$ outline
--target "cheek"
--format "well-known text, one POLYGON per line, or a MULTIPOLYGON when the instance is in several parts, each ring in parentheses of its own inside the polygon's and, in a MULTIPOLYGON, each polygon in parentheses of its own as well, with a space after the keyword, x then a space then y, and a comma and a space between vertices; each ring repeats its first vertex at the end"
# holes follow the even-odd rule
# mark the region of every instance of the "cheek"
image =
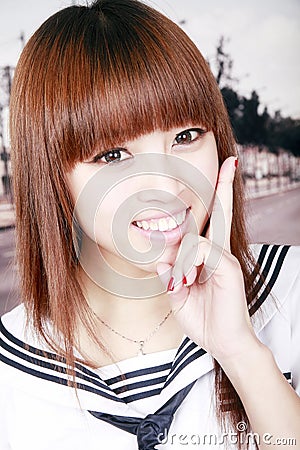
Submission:
POLYGON ((204 177, 213 187, 215 189, 219 169, 218 154, 217 148, 214 136, 212 132, 209 132, 205 139, 204 143, 200 143, 200 145, 196 151, 186 155, 184 159, 193 166, 199 173, 199 179, 203 181, 204 177))
POLYGON ((80 166, 75 168, 70 174, 67 174, 67 183, 75 206, 74 215, 78 221, 82 230, 86 233, 88 237, 95 241, 104 236, 107 241, 108 233, 111 228, 113 220, 120 205, 126 199, 126 190, 119 185, 112 189, 102 193, 101 187, 102 185, 100 176, 97 179, 97 173, 80 166))
POLYGON ((189 162, 194 166, 199 174, 199 189, 197 189, 197 193, 200 195, 203 190, 207 194, 209 193, 211 198, 213 197, 218 177, 219 169, 218 155, 217 150, 215 145, 210 145, 198 154, 193 159, 191 158, 189 162))
POLYGON ((192 159, 189 161, 197 170, 199 174, 199 182, 197 188, 196 193, 193 193, 193 219, 197 226, 199 234, 202 234, 210 214, 218 177, 219 170, 218 155, 216 146, 214 140, 211 140, 210 145, 208 145, 192 159))
POLYGON ((218 176, 219 169, 218 154, 215 142, 213 141, 211 145, 207 149, 204 153, 199 162, 198 168, 202 171, 205 176, 214 190, 215 189, 218 176))
POLYGON ((116 245, 118 246, 119 241, 124 242, 128 233, 128 228, 133 219, 133 212, 131 212, 132 198, 134 191, 131 183, 124 181, 113 188, 104 195, 101 201, 98 205, 94 220, 93 228, 94 238, 98 244, 111 249, 116 245))

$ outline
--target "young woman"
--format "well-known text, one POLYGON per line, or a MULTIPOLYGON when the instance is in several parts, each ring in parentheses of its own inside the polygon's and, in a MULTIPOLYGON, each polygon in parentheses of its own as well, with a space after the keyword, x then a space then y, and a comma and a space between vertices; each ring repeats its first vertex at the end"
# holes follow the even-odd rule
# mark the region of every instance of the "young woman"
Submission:
POLYGON ((164 16, 137 0, 99 0, 88 6, 73 6, 56 13, 37 30, 24 49, 16 71, 11 101, 11 138, 17 218, 17 251, 23 303, 1 319, 0 447, 4 450, 84 449, 112 449, 133 450, 199 448, 279 447, 294 448, 300 443, 299 364, 299 251, 298 247, 262 245, 249 246, 245 232, 242 187, 233 136, 218 87, 203 57, 181 29, 164 16))

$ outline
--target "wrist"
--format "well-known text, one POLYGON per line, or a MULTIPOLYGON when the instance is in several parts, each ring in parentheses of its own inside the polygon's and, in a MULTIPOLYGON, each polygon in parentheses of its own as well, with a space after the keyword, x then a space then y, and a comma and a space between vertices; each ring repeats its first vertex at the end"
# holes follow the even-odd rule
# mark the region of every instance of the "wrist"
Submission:
POLYGON ((273 355, 269 348, 265 345, 254 335, 242 348, 242 349, 230 355, 223 356, 216 358, 222 368, 232 382, 241 378, 247 377, 247 378, 257 373, 258 367, 264 367, 266 363, 268 364, 273 362, 273 355))

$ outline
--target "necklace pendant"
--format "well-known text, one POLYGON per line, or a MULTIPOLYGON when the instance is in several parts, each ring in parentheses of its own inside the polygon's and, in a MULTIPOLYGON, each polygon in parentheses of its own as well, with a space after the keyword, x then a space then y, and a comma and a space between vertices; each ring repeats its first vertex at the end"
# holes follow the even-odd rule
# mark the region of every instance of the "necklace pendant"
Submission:
POLYGON ((146 355, 145 354, 143 350, 144 345, 145 341, 141 340, 140 342, 139 340, 139 345, 140 347, 138 351, 138 355, 137 353, 138 356, 142 355, 146 355))

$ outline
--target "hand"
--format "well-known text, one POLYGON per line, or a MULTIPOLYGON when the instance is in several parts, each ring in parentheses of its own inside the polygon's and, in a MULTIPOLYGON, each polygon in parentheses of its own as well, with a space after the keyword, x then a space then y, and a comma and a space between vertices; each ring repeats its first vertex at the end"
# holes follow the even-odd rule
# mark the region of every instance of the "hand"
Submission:
POLYGON ((174 289, 168 292, 172 309, 185 334, 219 361, 241 354, 254 343, 258 341, 252 328, 248 312, 242 272, 239 262, 230 252, 230 241, 233 199, 233 182, 235 171, 235 157, 229 157, 224 162, 220 170, 214 203, 210 220, 210 225, 205 237, 189 233, 183 237, 174 266, 163 263, 157 263, 157 272, 161 280, 166 287, 172 285, 172 276, 174 289), (220 225, 224 228, 224 241, 216 243, 217 238, 213 236, 213 231, 220 225), (186 286, 182 283, 186 277, 186 286))

